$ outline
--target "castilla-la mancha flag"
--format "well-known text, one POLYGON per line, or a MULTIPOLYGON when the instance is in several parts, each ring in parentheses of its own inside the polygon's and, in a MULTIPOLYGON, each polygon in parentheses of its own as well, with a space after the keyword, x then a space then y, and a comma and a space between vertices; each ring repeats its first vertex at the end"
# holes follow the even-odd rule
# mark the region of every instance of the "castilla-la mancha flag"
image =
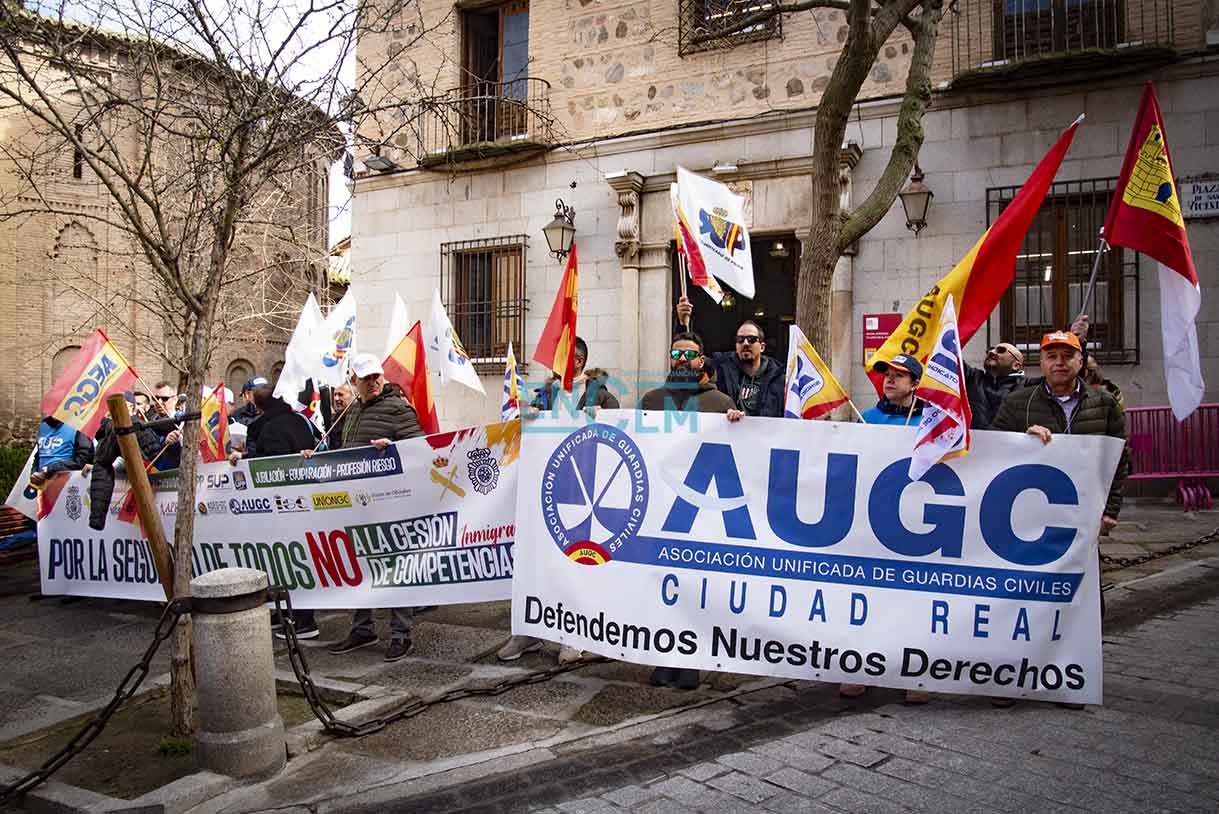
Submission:
MULTIPOLYGON (((918 302, 872 358, 877 361, 887 361, 899 354, 906 354, 924 361, 932 350, 944 307, 949 295, 953 297, 958 308, 959 345, 964 346, 978 329, 985 323, 1014 278, 1016 256, 1082 120, 1082 114, 1063 133, 1034 170, 1020 190, 962 260, 918 302)), ((868 374, 878 393, 883 395, 883 376, 869 369, 868 374)))
POLYGON ((439 432, 439 424, 427 372, 425 347, 423 343, 421 323, 417 321, 382 364, 386 379, 400 386, 416 413, 420 426, 427 435, 439 432))
POLYGON ((1163 120, 1152 84, 1148 82, 1145 87, 1125 159, 1104 228, 1104 238, 1110 245, 1128 248, 1150 256, 1158 262, 1165 376, 1170 404, 1177 419, 1181 422, 1198 408, 1204 393, 1195 320, 1200 307, 1201 293, 1183 218, 1163 120))
POLYGON ((43 416, 53 417, 74 428, 92 439, 106 411, 106 397, 128 390, 138 377, 127 361, 100 329, 95 329, 41 400, 41 409, 43 416))
POLYGON ((548 319, 534 352, 533 359, 552 371, 561 380, 564 391, 571 392, 573 386, 578 290, 578 266, 576 246, 573 242, 567 264, 548 319))

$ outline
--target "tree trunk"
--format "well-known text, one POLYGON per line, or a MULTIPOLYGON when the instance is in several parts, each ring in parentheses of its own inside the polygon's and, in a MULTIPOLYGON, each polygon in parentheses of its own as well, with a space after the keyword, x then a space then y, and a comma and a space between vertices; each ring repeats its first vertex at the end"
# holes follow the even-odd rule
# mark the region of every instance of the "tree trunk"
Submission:
POLYGON ((832 364, 831 329, 831 302, 833 274, 840 255, 838 247, 841 230, 841 187, 839 181, 840 152, 835 141, 833 149, 814 148, 813 194, 811 204, 810 238, 801 248, 801 259, 797 287, 796 317, 798 324, 827 364, 832 364))

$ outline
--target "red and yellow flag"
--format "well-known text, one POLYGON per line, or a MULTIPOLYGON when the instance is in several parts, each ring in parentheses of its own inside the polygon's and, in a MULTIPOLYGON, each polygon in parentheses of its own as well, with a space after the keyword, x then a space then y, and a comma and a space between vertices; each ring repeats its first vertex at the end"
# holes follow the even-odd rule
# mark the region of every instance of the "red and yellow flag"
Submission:
POLYGON ((427 435, 440 431, 427 371, 425 349, 423 344, 421 323, 417 321, 383 363, 384 376, 390 381, 400 386, 416 412, 421 427, 427 435))
MULTIPOLYGON (((1034 170, 1018 193, 962 260, 925 295, 908 314, 873 357, 873 361, 888 360, 899 354, 906 354, 924 361, 932 350, 947 297, 951 295, 959 307, 957 324, 962 347, 985 322, 1014 278, 1016 256, 1082 120, 1082 114, 1060 137, 1034 170)), ((882 393, 883 377, 869 369, 868 374, 878 393, 882 393)))
POLYGON ((205 463, 226 460, 230 449, 228 409, 224 397, 224 385, 222 381, 203 401, 201 408, 201 428, 199 444, 202 458, 205 463))
POLYGON ((568 392, 572 391, 573 384, 578 292, 578 267, 576 247, 573 242, 564 274, 546 325, 535 349, 533 359, 551 370, 561 379, 563 389, 568 392))
POLYGON ((95 329, 43 398, 41 404, 42 415, 53 417, 93 438, 105 413, 105 399, 110 395, 123 392, 131 387, 138 375, 100 329, 95 329))

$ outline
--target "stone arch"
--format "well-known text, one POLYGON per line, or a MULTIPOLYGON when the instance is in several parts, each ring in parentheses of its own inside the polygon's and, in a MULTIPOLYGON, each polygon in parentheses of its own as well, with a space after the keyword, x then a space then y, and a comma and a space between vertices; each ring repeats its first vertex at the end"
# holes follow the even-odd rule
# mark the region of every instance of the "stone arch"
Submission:
POLYGON ((72 220, 63 225, 58 231, 50 257, 50 267, 53 271, 49 297, 45 305, 47 335, 65 340, 86 333, 103 322, 98 303, 107 301, 106 286, 101 274, 98 243, 92 231, 80 221, 72 220))
POLYGON ((72 360, 80 350, 82 346, 73 344, 65 346, 55 353, 51 362, 51 382, 57 380, 72 360))
POLYGON ((240 393, 247 380, 254 375, 254 364, 248 360, 240 358, 232 360, 226 370, 225 381, 230 390, 236 395, 240 393))

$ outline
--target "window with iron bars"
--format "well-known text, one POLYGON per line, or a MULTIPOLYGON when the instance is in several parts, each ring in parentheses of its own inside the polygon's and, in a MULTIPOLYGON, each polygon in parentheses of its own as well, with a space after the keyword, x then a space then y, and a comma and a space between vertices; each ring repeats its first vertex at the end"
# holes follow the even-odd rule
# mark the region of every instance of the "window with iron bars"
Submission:
POLYGON ((525 316, 528 306, 526 295, 526 259, 528 236, 520 234, 493 238, 441 243, 441 296, 456 332, 476 370, 480 373, 502 372, 510 342, 518 359, 526 358, 523 349, 525 316))
POLYGON ((679 56, 703 51, 732 47, 739 44, 782 37, 782 15, 777 13, 764 16, 766 12, 773 10, 777 4, 768 0, 679 0, 679 56), (739 23, 754 17, 760 17, 757 22, 737 30, 739 23))
MULTIPOLYGON (((1053 183, 1017 255, 1014 280, 1001 302, 1001 340, 1013 343, 1025 353, 1026 368, 1037 365, 1041 335, 1067 327, 1080 312, 1098 247, 1099 233, 1111 201, 1116 178, 1053 183)), ((1113 246, 1102 258, 1092 302, 1088 310, 1091 324, 1088 336, 1089 353, 1101 364, 1134 364, 1139 362, 1139 255, 1113 246)), ((994 221, 1020 190, 1020 186, 987 189, 988 224, 994 221)), ((988 322, 988 345, 992 339, 988 322)))

